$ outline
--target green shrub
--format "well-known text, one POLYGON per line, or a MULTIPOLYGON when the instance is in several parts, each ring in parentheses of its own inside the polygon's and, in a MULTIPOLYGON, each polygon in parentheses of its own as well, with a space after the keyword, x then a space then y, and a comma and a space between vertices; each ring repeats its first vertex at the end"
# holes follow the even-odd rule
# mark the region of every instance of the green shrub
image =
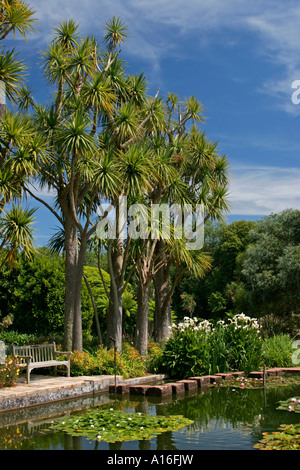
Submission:
POLYGON ((274 336, 270 338, 266 338, 263 342, 262 347, 263 361, 267 367, 293 367, 292 358, 293 351, 292 344, 292 339, 286 334, 280 334, 274 336))
POLYGON ((261 364, 261 351, 262 341, 259 334, 258 325, 255 319, 252 319, 242 314, 235 316, 226 323, 222 321, 217 322, 216 325, 205 320, 201 322, 196 318, 193 319, 185 317, 183 322, 177 325, 173 325, 172 334, 170 338, 163 349, 161 361, 161 371, 167 373, 172 377, 180 377, 185 378, 195 375, 211 374, 219 372, 226 372, 232 370, 240 370, 246 373, 252 370, 256 370, 261 364))
MULTIPOLYGON (((102 347, 98 347, 98 349, 92 353, 86 351, 82 352, 74 351, 71 357, 71 375, 77 376, 88 375, 112 375, 115 373, 114 350, 102 347)), ((125 378, 135 377, 144 375, 146 371, 144 359, 140 357, 137 351, 131 346, 131 345, 124 343, 122 353, 116 352, 116 374, 121 375, 125 378)))
POLYGON ((0 340, 4 342, 7 345, 12 345, 12 344, 21 346, 31 344, 36 344, 38 343, 38 339, 37 335, 33 334, 19 333, 15 331, 11 330, 7 330, 0 333, 0 340))
POLYGON ((7 356, 4 364, 0 364, 0 388, 5 387, 10 387, 14 385, 17 377, 19 373, 19 369, 15 358, 13 357, 7 356))
POLYGON ((184 322, 179 323, 178 326, 173 325, 173 331, 171 336, 164 346, 161 363, 162 365, 162 370, 170 375, 170 377, 181 378, 186 378, 192 375, 200 375, 206 373, 210 360, 210 352, 211 324, 205 321, 197 324, 197 319, 192 319, 185 317, 184 322))
POLYGON ((262 342, 259 330, 259 326, 256 320, 243 314, 235 315, 231 320, 230 318, 228 325, 224 324, 225 336, 226 337, 225 341, 228 349, 227 352, 227 361, 230 370, 239 370, 248 373, 255 370, 260 367, 261 363, 262 347, 262 342))
POLYGON ((161 348, 158 343, 153 342, 149 342, 148 345, 148 354, 146 358, 146 368, 148 372, 153 373, 157 373, 160 371, 161 367, 162 357, 163 353, 161 348))

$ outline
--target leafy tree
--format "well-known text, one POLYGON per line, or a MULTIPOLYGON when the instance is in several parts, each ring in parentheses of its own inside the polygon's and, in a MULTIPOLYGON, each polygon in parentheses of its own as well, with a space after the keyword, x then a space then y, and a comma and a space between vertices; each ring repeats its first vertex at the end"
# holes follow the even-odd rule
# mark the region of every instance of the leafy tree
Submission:
MULTIPOLYGON (((242 285, 240 293, 240 297, 236 296, 238 301, 246 298, 248 310, 257 316, 273 315, 283 322, 294 314, 299 316, 300 284, 300 212, 296 210, 286 210, 278 214, 273 214, 257 222, 254 228, 250 233, 250 243, 244 255, 240 260, 241 278, 242 285)), ((237 295, 235 290, 232 295, 237 295)))
MULTIPOLYGON (((206 222, 204 231, 205 235, 205 244, 204 249, 211 255, 212 261, 212 266, 210 271, 206 275, 204 279, 197 279, 189 273, 185 273, 178 287, 175 291, 174 300, 174 308, 179 315, 182 308, 182 297, 192 295, 196 303, 194 314, 201 318, 223 317, 225 313, 230 311, 236 307, 238 314, 245 309, 240 310, 241 305, 236 305, 234 299, 237 292, 234 288, 240 280, 241 273, 238 261, 245 251, 250 242, 250 230, 255 226, 255 222, 240 220, 230 224, 206 222)), ((172 269, 171 274, 173 279, 174 273, 172 269)))

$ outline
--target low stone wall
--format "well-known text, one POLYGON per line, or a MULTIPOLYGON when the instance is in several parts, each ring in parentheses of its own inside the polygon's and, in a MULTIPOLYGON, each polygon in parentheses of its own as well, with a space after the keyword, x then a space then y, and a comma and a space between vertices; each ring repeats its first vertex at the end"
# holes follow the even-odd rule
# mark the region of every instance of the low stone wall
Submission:
POLYGON ((90 395, 93 396, 102 392, 107 392, 112 385, 114 387, 115 382, 130 385, 154 382, 165 379, 165 375, 152 375, 130 379, 124 381, 123 376, 111 376, 103 375, 101 376, 73 377, 47 378, 35 381, 34 380, 27 384, 17 384, 16 386, 5 389, 0 389, 0 414, 2 411, 17 410, 22 408, 47 404, 63 400, 67 400, 90 395))
MULTIPOLYGON (((180 380, 173 383, 167 383, 160 385, 152 385, 148 384, 142 385, 131 385, 120 383, 115 388, 114 385, 110 385, 109 390, 111 394, 117 393, 118 394, 127 394, 145 396, 153 396, 162 397, 166 395, 176 394, 202 387, 207 387, 213 384, 219 383, 223 380, 229 380, 235 377, 242 377, 246 374, 242 371, 238 372, 226 373, 219 373, 212 375, 208 375, 196 377, 191 377, 185 380, 180 380)), ((271 369, 266 369, 266 377, 278 375, 289 374, 300 375, 300 368, 273 368, 271 369)), ((264 371, 253 371, 248 374, 248 378, 263 378, 264 371)))

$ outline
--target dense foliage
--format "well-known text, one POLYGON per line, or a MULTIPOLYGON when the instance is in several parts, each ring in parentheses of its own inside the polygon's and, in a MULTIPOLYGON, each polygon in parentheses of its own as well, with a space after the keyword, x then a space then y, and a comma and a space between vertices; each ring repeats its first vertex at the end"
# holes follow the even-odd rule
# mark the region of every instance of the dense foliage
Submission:
POLYGON ((174 295, 173 308, 178 318, 182 318, 186 315, 209 319, 224 319, 227 313, 234 315, 243 312, 247 315, 260 319, 262 333, 265 337, 286 333, 294 337, 300 328, 299 313, 299 293, 300 273, 299 244, 300 211, 296 210, 287 210, 280 213, 271 215, 255 222, 237 221, 227 225, 223 224, 207 225, 205 231, 205 248, 211 254, 213 261, 211 270, 203 280, 198 280, 188 273, 185 274, 174 295))
POLYGON ((121 353, 116 352, 116 370, 115 367, 115 353, 113 349, 108 350, 106 347, 99 347, 95 350, 90 352, 86 351, 80 352, 74 351, 71 357, 71 371, 73 376, 94 375, 114 375, 115 371, 117 375, 121 375, 124 379, 134 377, 143 376, 146 372, 146 368, 144 359, 140 357, 137 351, 133 347, 126 343, 125 342, 121 353))
MULTIPOLYGON (((57 336, 62 337, 64 329, 64 297, 65 281, 64 261, 61 256, 55 255, 48 250, 44 248, 36 251, 30 260, 20 255, 16 267, 12 270, 5 268, 0 272, 0 320, 9 314, 13 320, 11 328, 21 334, 34 335, 35 338, 45 336, 57 336)), ((108 305, 107 296, 97 267, 85 266, 85 274, 89 284, 96 307, 101 329, 104 332, 108 305)), ((95 336, 94 313, 92 300, 86 285, 83 280, 81 301, 82 305, 82 316, 84 337, 85 343, 95 336)), ((136 311, 136 302, 130 285, 128 285, 124 297, 124 322, 127 320, 132 329, 136 311)), ((109 285, 109 275, 103 270, 101 274, 109 285)), ((7 333, 6 339, 8 343, 15 343, 9 336, 10 329, 7 333)), ((20 345, 23 341, 22 337, 17 337, 20 345)), ((24 338, 25 342, 29 339, 24 338)))
POLYGON ((187 316, 182 323, 173 326, 172 335, 164 347, 161 359, 161 368, 173 377, 187 377, 220 372, 234 371, 238 370, 248 372, 251 370, 256 370, 261 364, 262 357, 261 352, 262 341, 259 335, 258 325, 256 321, 242 314, 235 316, 226 323, 224 321, 220 321, 215 325, 207 321, 199 322, 197 318, 192 319, 187 316))

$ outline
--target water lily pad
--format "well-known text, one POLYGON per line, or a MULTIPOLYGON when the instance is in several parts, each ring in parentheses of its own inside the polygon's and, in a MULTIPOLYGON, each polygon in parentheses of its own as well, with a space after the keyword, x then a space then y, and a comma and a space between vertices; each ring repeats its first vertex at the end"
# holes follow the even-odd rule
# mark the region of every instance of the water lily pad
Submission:
POLYGON ((293 398, 288 398, 287 400, 278 402, 281 404, 277 407, 278 410, 282 410, 291 412, 300 413, 300 397, 291 397, 293 398))
POLYGON ((300 424, 293 425, 281 425, 278 430, 278 431, 270 433, 263 433, 263 439, 258 442, 254 447, 261 450, 300 450, 300 424))
POLYGON ((262 379, 242 377, 238 377, 233 379, 220 382, 214 386, 221 387, 230 387, 236 389, 257 389, 264 388, 269 389, 276 388, 280 386, 287 386, 291 385, 300 384, 299 377, 279 376, 272 377, 267 377, 264 385, 262 379))
POLYGON ((139 413, 128 413, 112 409, 106 410, 100 409, 89 411, 83 415, 75 415, 69 418, 60 420, 52 424, 50 428, 63 431, 72 436, 84 436, 92 440, 104 441, 110 443, 122 441, 130 441, 146 439, 150 439, 166 431, 175 431, 194 422, 182 416, 155 416, 139 413))

